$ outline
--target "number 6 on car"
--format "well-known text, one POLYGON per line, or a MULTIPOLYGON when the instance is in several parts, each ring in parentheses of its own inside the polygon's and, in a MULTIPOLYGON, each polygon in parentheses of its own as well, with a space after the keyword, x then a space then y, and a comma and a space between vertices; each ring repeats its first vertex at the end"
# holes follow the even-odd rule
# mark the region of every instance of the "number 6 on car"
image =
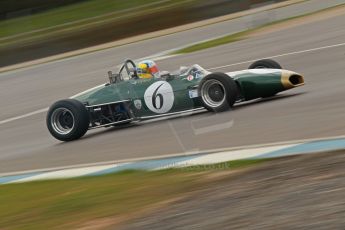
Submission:
POLYGON ((108 71, 109 82, 99 87, 83 92, 73 99, 61 100, 53 104, 48 111, 46 122, 50 133, 57 139, 63 141, 71 141, 80 138, 90 129, 120 125, 126 123, 159 117, 205 109, 212 112, 222 112, 228 110, 236 103, 264 97, 270 97, 280 92, 304 85, 304 80, 303 76, 293 71, 285 70, 275 61, 266 58, 255 62, 246 70, 224 73, 212 73, 195 64, 187 68, 183 68, 173 73, 164 72, 156 73, 158 69, 151 60, 139 65, 143 68, 156 70, 152 77, 143 69, 138 68, 132 60, 126 60, 117 74, 108 71), (140 74, 145 74, 145 78, 140 78, 140 74))
POLYGON ((150 110, 155 113, 159 113, 160 114, 169 112, 172 108, 174 103, 174 94, 173 89, 169 82, 165 81, 158 81, 156 82, 155 82, 146 89, 144 96, 145 103, 149 110, 150 110))

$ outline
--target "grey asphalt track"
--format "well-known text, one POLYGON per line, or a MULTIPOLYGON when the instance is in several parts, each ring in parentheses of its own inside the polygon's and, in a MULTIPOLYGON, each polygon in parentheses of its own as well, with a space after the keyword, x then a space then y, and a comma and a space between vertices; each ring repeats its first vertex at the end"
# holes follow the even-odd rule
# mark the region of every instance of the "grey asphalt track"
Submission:
MULTIPOLYGON (((41 168, 126 159, 132 158, 170 154, 198 149, 202 150, 219 148, 340 135, 345 135, 345 45, 306 53, 283 56, 276 58, 284 67, 305 74, 306 86, 283 93, 274 98, 248 102, 234 107, 233 111, 217 114, 204 113, 168 120, 136 124, 129 127, 101 129, 88 132, 86 136, 78 141, 67 143, 61 143, 51 137, 45 126, 45 112, 0 125, 0 173, 41 168), (206 126, 208 132, 199 134, 206 126), (219 124, 228 124, 219 130, 219 124)), ((81 56, 0 75, 0 104, 1 110, 0 121, 47 107, 56 100, 68 97, 86 89, 105 82, 108 69, 120 63, 125 57, 140 58, 200 39, 206 39, 205 31, 213 36, 218 36, 224 33, 226 26, 222 24, 197 29, 81 56)), ((345 42, 345 14, 324 20, 295 27, 195 53, 158 61, 160 68, 166 70, 174 70, 177 66, 198 63, 206 68, 210 68, 265 57, 337 44, 345 42)), ((249 64, 243 64, 217 70, 229 71, 247 68, 249 64)), ((229 32, 238 30, 233 26, 229 32)))

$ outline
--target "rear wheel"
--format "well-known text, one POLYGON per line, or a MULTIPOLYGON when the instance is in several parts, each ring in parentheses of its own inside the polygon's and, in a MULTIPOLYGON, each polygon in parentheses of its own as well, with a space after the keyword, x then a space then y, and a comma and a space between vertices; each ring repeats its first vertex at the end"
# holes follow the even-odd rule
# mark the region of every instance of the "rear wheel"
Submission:
POLYGON ((257 69, 261 68, 278 69, 282 69, 282 66, 277 62, 271 59, 264 59, 256 61, 250 65, 248 69, 257 69))
POLYGON ((85 134, 88 129, 89 125, 89 118, 88 113, 84 105, 80 102, 71 98, 66 100, 61 100, 53 104, 50 108, 47 115, 46 121, 48 129, 53 137, 61 141, 71 141, 77 139, 81 137, 85 134))
POLYGON ((201 98, 203 106, 208 110, 214 112, 220 112, 225 111, 232 107, 235 102, 237 97, 238 91, 236 83, 232 78, 227 75, 223 73, 212 73, 203 79, 199 86, 199 94, 201 98))

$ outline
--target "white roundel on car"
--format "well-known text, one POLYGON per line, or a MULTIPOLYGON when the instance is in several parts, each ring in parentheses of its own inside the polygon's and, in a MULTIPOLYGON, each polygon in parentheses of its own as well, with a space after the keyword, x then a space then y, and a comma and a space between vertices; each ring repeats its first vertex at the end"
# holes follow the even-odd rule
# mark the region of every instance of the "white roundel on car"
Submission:
POLYGON ((156 113, 165 113, 170 111, 173 105, 174 101, 174 95, 172 86, 167 82, 165 81, 157 81, 148 87, 145 92, 144 97, 145 103, 150 110, 156 113))

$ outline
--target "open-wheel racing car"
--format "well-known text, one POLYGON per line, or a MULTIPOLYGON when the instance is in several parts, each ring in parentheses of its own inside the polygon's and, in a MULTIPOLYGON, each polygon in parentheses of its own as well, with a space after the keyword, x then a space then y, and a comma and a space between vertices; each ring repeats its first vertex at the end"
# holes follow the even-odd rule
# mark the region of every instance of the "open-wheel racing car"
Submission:
POLYGON ((181 68, 175 73, 161 72, 160 76, 144 79, 138 77, 136 64, 131 60, 126 60, 117 73, 108 72, 109 82, 105 84, 86 91, 71 99, 57 101, 49 109, 46 120, 49 131, 56 139, 63 141, 70 141, 80 138, 90 129, 115 126, 126 123, 192 111, 199 109, 206 109, 213 112, 220 112, 228 110, 236 103, 259 98, 270 97, 282 91, 304 85, 304 80, 303 76, 293 71, 285 70, 275 61, 268 59, 255 61, 248 69, 240 71, 223 73, 219 72, 210 72, 198 65, 181 68))

